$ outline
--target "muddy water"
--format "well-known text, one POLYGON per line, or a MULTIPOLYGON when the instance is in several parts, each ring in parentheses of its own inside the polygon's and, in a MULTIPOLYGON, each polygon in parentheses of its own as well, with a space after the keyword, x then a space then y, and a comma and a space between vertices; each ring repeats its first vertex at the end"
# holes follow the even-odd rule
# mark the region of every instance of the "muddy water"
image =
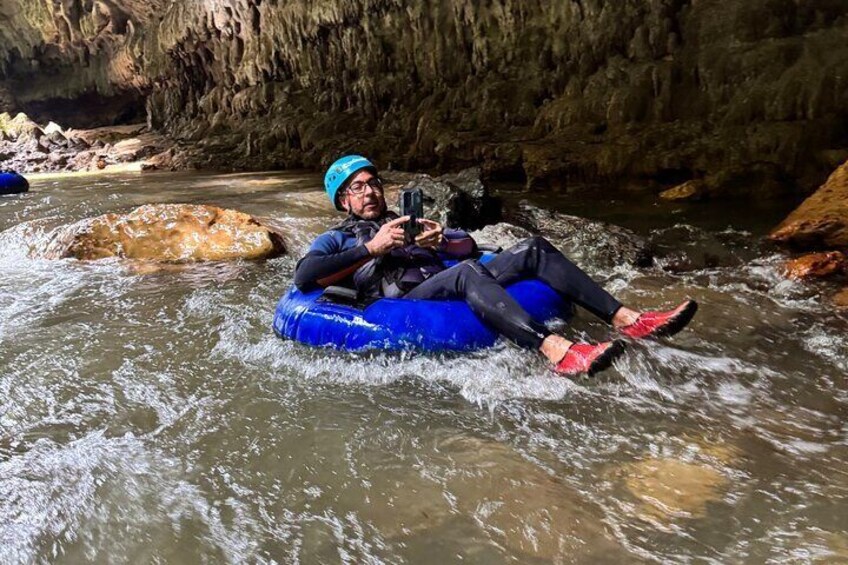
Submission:
MULTIPOLYGON (((274 304, 291 280, 295 260, 288 257, 257 263, 211 264, 161 272, 117 261, 89 263, 29 259, 26 248, 48 227, 149 202, 204 202, 285 219, 298 233, 293 242, 296 255, 332 220, 314 175, 160 175, 39 180, 28 195, 0 198, 0 347, 0 562, 332 562, 498 563, 688 561, 841 561, 848 559, 848 345, 846 320, 821 306, 824 287, 807 288, 780 279, 778 255, 756 243, 763 227, 742 213, 731 223, 718 207, 690 225, 682 208, 657 217, 652 208, 625 211, 633 226, 656 241, 669 261, 687 260, 697 268, 684 274, 584 265, 609 288, 635 306, 669 305, 688 295, 699 299, 703 307, 690 330, 666 342, 633 344, 626 356, 596 380, 575 382, 554 377, 537 356, 504 343, 472 355, 352 355, 311 349, 275 338, 270 329, 274 304)), ((583 314, 567 333, 602 338, 607 330, 583 314)), ((624 215, 623 207, 608 203, 599 209, 624 215)))

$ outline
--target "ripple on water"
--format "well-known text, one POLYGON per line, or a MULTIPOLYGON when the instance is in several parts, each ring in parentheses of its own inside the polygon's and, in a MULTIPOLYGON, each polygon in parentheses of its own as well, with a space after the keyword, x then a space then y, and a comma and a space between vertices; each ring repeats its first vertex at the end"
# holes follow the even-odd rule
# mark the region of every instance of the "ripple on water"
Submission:
MULTIPOLYGON (((822 306, 819 286, 783 281, 780 257, 745 233, 678 226, 656 235, 661 251, 690 269, 681 273, 596 264, 587 252, 586 267, 626 302, 647 308, 670 305, 692 295, 702 306, 691 327, 668 341, 631 344, 625 356, 599 378, 574 381, 553 376, 540 356, 505 343, 468 355, 341 353, 278 340, 270 330, 274 305, 291 281, 296 258, 336 217, 327 211, 319 179, 280 182, 268 175, 156 176, 132 179, 45 183, 21 200, 0 200, 0 308, 0 550, 1 561, 168 561, 389 562, 691 561, 837 560, 845 556, 846 412, 848 401, 846 321, 822 306), (42 261, 28 257, 31 244, 42 242, 54 225, 149 202, 152 194, 164 202, 213 202, 283 219, 293 227, 292 255, 265 262, 156 267, 117 262, 42 261)), ((581 314, 565 334, 599 340, 611 335, 603 325, 581 314)))

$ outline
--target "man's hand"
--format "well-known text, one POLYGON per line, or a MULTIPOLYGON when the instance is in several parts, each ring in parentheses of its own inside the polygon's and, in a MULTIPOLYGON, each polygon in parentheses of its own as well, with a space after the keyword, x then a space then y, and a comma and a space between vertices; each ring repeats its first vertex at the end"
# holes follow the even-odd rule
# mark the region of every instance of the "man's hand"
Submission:
POLYGON ((426 219, 418 219, 417 221, 421 224, 425 231, 424 231, 416 237, 415 241, 418 246, 425 248, 438 249, 444 240, 443 231, 443 227, 437 222, 426 219))
POLYGON ((400 225, 409 220, 409 216, 403 216, 383 224, 372 240, 365 244, 371 256, 382 256, 397 248, 404 246, 404 230, 400 225))

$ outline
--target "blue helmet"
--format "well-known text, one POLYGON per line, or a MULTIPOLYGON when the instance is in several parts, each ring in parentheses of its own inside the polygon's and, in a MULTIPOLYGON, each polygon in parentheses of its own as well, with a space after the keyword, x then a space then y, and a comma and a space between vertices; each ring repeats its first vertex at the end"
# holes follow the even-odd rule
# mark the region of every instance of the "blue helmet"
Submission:
POLYGON ((374 164, 364 157, 357 155, 349 155, 336 160, 328 169, 324 178, 324 185, 328 196, 336 209, 340 211, 343 211, 336 197, 340 188, 345 184, 348 179, 358 172, 364 169, 371 169, 377 175, 377 170, 374 164))

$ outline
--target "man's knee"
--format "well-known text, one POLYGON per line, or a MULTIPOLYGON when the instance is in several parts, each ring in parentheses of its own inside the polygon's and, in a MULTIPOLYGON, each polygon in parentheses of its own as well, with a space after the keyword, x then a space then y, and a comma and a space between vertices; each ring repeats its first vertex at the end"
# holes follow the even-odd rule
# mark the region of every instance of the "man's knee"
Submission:
POLYGON ((536 235, 526 239, 525 241, 531 249, 537 249, 550 250, 556 248, 546 238, 540 235, 536 235))
POLYGON ((456 279, 458 283, 459 290, 464 292, 470 285, 490 282, 494 282, 494 278, 488 270, 478 262, 474 260, 467 260, 457 265, 453 268, 457 270, 457 274, 456 279))
POLYGON ((557 250, 544 236, 536 235, 525 239, 505 251, 514 255, 520 255, 530 253, 549 252, 557 250))
POLYGON ((458 271, 459 276, 465 278, 491 278, 491 275, 486 268, 481 265, 477 260, 467 260, 455 266, 458 271))

